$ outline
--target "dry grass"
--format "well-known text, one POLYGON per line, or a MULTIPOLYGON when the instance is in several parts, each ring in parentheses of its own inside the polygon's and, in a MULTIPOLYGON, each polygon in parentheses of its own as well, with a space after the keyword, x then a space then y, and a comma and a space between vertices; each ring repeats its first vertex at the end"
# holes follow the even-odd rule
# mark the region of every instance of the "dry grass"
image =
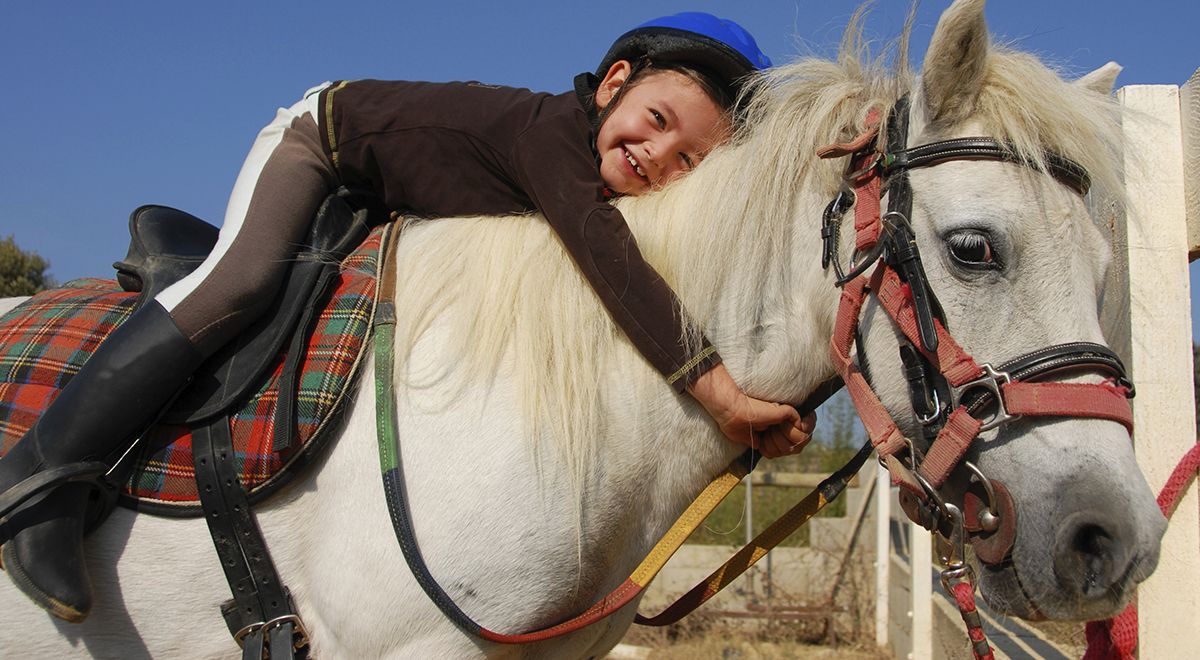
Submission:
POLYGON ((838 659, 859 660, 882 660, 891 656, 871 645, 849 644, 826 646, 814 642, 822 635, 822 624, 806 622, 726 622, 719 620, 696 617, 676 625, 661 629, 633 628, 622 642, 647 650, 643 657, 655 660, 700 660, 705 659, 728 660, 838 659))
POLYGON ((1035 628, 1073 657, 1083 657, 1087 647, 1087 641, 1085 635, 1085 622, 1037 621, 1026 621, 1026 625, 1035 628))

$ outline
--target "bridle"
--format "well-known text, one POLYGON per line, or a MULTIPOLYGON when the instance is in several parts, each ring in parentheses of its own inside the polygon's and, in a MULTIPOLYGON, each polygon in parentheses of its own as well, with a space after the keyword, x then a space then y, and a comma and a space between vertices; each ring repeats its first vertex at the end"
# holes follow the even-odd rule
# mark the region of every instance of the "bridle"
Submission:
MULTIPOLYGON (((1016 510, 1004 484, 988 477, 964 456, 979 434, 1024 416, 1100 418, 1121 423, 1132 434, 1131 398, 1135 392, 1119 358, 1105 346, 1088 342, 1073 342, 1049 346, 995 365, 976 361, 949 335, 941 308, 925 274, 911 222, 913 196, 908 171, 956 160, 993 160, 1037 167, 1006 142, 984 137, 960 138, 907 147, 909 108, 906 96, 891 109, 884 152, 876 148, 881 113, 874 109, 867 117, 867 130, 851 142, 832 145, 818 152, 822 158, 849 156, 843 188, 824 210, 822 266, 833 269, 842 292, 831 347, 832 357, 880 459, 901 491, 901 504, 909 518, 936 534, 943 584, 959 604, 977 657, 991 656, 974 604, 974 575, 965 558, 965 544, 970 541, 977 557, 988 565, 1008 563, 1016 532, 1016 510), (860 343, 859 320, 867 295, 871 295, 900 331, 900 352, 913 410, 920 425, 921 443, 905 436, 872 389, 863 351, 852 357, 853 346, 860 343), (847 269, 842 266, 837 254, 841 219, 853 207, 855 214, 855 255, 847 269), (965 471, 966 494, 955 503, 941 491, 956 470, 965 471), (1049 378, 1082 372, 1098 373, 1106 378, 1103 383, 1067 383, 1049 378), (880 213, 883 194, 888 196, 887 213, 880 213)), ((1090 177, 1081 165, 1048 151, 1043 156, 1044 172, 1083 196, 1090 187, 1090 177)))
MULTIPOLYGON (((978 557, 989 563, 1005 562, 1015 536, 1015 509, 1003 483, 986 476, 963 456, 979 432, 1023 416, 1079 416, 1114 420, 1132 429, 1132 413, 1127 399, 1134 393, 1118 357, 1104 346, 1083 342, 1055 345, 994 366, 976 363, 948 334, 937 301, 928 285, 909 220, 912 198, 906 171, 951 160, 982 159, 1024 163, 1007 144, 988 138, 965 138, 906 148, 907 103, 903 100, 894 107, 887 150, 875 149, 880 113, 868 115, 868 130, 851 142, 821 149, 821 157, 849 156, 845 187, 825 210, 823 265, 834 268, 842 294, 831 347, 834 365, 851 396, 871 440, 855 457, 707 578, 661 614, 636 620, 644 625, 667 625, 703 604, 837 496, 874 450, 900 487, 908 516, 936 533, 944 566, 941 579, 957 600, 978 658, 991 657, 974 604, 974 575, 965 561, 965 543, 970 540, 978 557), (864 355, 850 356, 858 338, 858 319, 868 294, 873 295, 903 334, 902 353, 925 444, 920 446, 904 436, 870 387, 864 355), (852 207, 855 215, 857 264, 844 271, 837 257, 840 220, 852 207), (974 481, 961 502, 949 502, 940 489, 960 465, 974 481), (1043 382, 1050 375, 1081 370, 1097 371, 1109 377, 1103 384, 1043 382), (884 182, 890 199, 886 215, 880 209, 884 182), (977 415, 996 409, 983 420, 977 415)), ((387 268, 380 284, 380 300, 374 328, 376 399, 380 458, 389 511, 404 557, 420 586, 444 615, 467 633, 495 643, 528 644, 568 634, 618 612, 638 596, 717 504, 752 470, 758 455, 749 451, 731 463, 689 506, 627 579, 580 614, 556 624, 526 632, 504 633, 484 628, 459 607, 431 574, 418 547, 405 495, 392 382, 395 316, 394 269, 387 268)), ((1046 154, 1046 171, 1082 195, 1090 184, 1083 168, 1064 158, 1046 154)), ((801 408, 809 411, 835 391, 836 377, 814 392, 801 408)), ((386 252, 395 254, 395 233, 386 252)))

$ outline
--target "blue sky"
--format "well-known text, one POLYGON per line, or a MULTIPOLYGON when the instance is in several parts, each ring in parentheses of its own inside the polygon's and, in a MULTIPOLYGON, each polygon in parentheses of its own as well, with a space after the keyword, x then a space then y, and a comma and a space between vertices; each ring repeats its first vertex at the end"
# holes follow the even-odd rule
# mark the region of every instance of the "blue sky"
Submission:
MULTIPOLYGON (((5 0, 0 54, 5 79, 0 111, 5 155, 0 160, 0 237, 12 234, 21 248, 36 251, 51 262, 51 274, 60 281, 84 275, 110 276, 110 264, 125 255, 127 213, 145 202, 171 205, 218 223, 238 168, 258 129, 314 83, 338 78, 473 79, 550 91, 566 91, 575 72, 593 68, 615 36, 648 18, 686 10, 702 10, 733 18, 749 29, 776 63, 804 54, 832 54, 846 21, 859 2, 844 0, 725 2, 574 1, 496 2, 237 2, 82 2, 5 0)), ((1182 84, 1200 65, 1200 47, 1195 45, 1196 3, 1164 0, 992 0, 986 11, 994 35, 1051 60, 1076 76, 1114 59, 1125 67, 1117 84, 1182 84)), ((882 42, 898 34, 909 3, 896 0, 879 0, 868 23, 868 34, 882 42)), ((928 0, 921 5, 913 41, 915 60, 920 60, 935 22, 949 2, 928 0)))

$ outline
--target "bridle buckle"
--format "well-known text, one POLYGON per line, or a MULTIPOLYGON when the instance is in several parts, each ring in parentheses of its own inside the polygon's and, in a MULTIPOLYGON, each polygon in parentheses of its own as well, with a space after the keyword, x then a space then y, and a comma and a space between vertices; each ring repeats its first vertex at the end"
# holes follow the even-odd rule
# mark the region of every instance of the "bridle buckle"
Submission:
POLYGON ((879 173, 882 166, 885 162, 884 154, 877 151, 872 151, 866 155, 858 169, 846 175, 847 179, 854 182, 873 176, 879 173))
POLYGON ((980 366, 984 372, 983 376, 958 386, 950 386, 951 409, 956 409, 960 406, 965 395, 972 391, 982 389, 993 396, 996 402, 997 410, 992 416, 982 421, 979 431, 982 432, 996 428, 1020 417, 1020 415, 1013 415, 1008 412, 1005 402, 1002 388, 1013 381, 1010 373, 996 370, 991 364, 986 363, 980 366))

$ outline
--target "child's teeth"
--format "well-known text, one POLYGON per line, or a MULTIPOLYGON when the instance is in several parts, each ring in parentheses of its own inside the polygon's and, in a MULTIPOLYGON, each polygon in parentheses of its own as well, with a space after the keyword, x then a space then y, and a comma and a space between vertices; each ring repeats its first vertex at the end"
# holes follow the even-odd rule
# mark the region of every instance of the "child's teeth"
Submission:
POLYGON ((644 172, 640 165, 636 162, 630 153, 625 152, 626 157, 629 163, 632 165, 639 176, 645 176, 644 172))

